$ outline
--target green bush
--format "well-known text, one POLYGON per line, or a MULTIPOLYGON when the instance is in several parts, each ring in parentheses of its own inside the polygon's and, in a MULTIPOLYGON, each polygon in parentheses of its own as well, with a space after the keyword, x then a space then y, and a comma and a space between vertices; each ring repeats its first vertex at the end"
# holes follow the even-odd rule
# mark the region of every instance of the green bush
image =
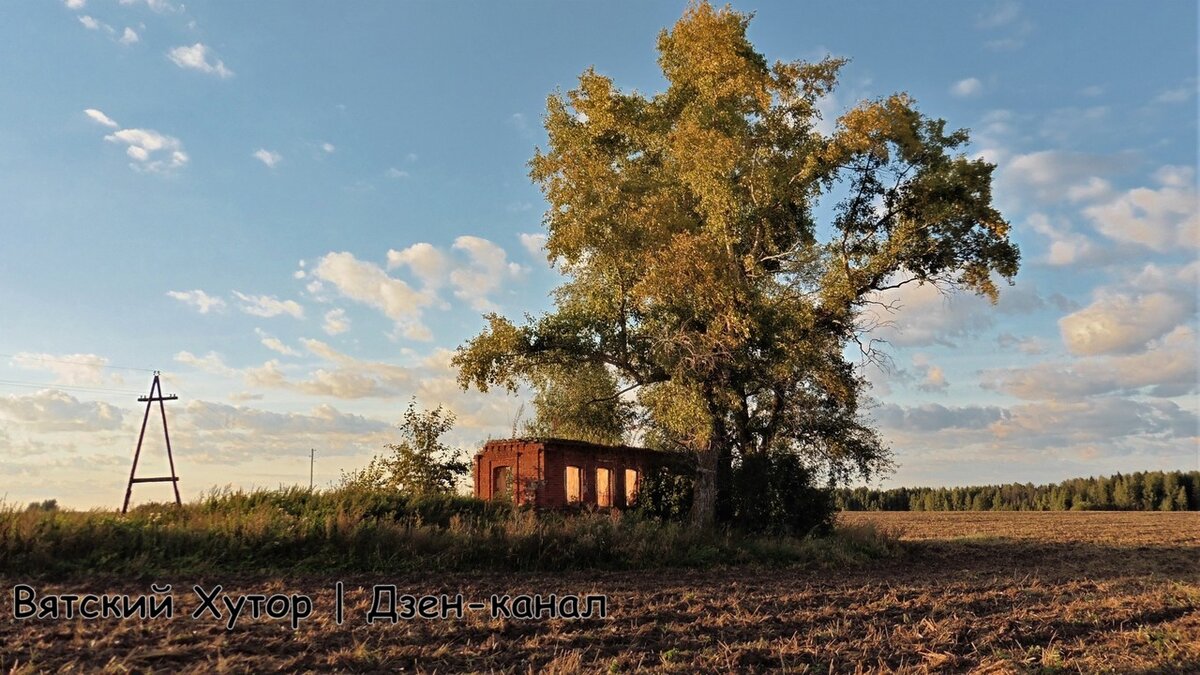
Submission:
POLYGON ((731 486, 732 524, 739 529, 750 532, 790 535, 826 534, 832 530, 835 508, 832 491, 815 486, 815 477, 796 455, 788 453, 769 453, 744 457, 734 467, 731 486))
POLYGON ((636 509, 641 516, 664 521, 677 522, 685 521, 690 511, 693 497, 693 479, 690 472, 666 467, 660 467, 646 472, 642 479, 637 496, 636 509))
POLYGON ((164 575, 245 572, 393 572, 409 570, 461 570, 504 571, 597 568, 617 569, 749 563, 826 565, 867 558, 888 546, 846 546, 836 536, 819 539, 749 534, 735 530, 695 530, 676 522, 629 512, 538 513, 454 495, 413 497, 393 492, 284 490, 214 492, 181 508, 171 504, 140 506, 124 516, 110 511, 33 511, 0 504, 0 575, 41 576, 116 574, 145 578, 164 575))
MULTIPOLYGON (((796 455, 788 453, 771 453, 744 457, 734 465, 727 496, 729 507, 723 518, 729 525, 744 532, 796 536, 828 534, 832 527, 835 511, 833 491, 817 487, 815 477, 796 455)), ((693 473, 685 467, 663 468, 646 473, 638 497, 638 512, 644 516, 665 521, 684 522, 690 513, 693 490, 693 473)))

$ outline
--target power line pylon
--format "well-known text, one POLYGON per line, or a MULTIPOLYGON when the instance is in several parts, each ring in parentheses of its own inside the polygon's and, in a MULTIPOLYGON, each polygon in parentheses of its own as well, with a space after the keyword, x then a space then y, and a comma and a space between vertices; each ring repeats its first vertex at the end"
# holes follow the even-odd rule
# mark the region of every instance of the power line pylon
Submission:
POLYGON ((174 489, 174 494, 177 506, 182 506, 178 485, 178 477, 175 471, 167 424, 164 401, 177 400, 177 395, 163 396, 161 388, 159 371, 155 371, 148 396, 137 398, 138 402, 146 402, 146 409, 134 456, 122 510, 122 514, 126 514, 130 502, 133 485, 137 483, 164 482, 171 482, 174 489), (162 420, 171 475, 166 477, 136 478, 135 476, 151 407, 156 400, 159 404, 162 420))

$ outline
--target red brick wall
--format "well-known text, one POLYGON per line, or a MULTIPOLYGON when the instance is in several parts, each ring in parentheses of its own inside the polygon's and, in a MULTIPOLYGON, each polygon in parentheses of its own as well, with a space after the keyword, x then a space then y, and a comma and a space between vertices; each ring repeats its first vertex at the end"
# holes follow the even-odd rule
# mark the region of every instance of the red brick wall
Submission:
POLYGON ((625 507, 625 469, 636 469, 642 479, 648 470, 662 463, 663 459, 656 453, 643 449, 594 445, 568 441, 514 439, 488 442, 475 458, 474 475, 475 496, 491 500, 498 487, 493 485, 496 467, 507 466, 513 473, 517 504, 535 504, 541 507, 558 508, 566 506, 566 466, 578 466, 581 470, 582 505, 597 504, 596 468, 603 467, 612 471, 613 506, 625 507))
POLYGON ((612 473, 613 506, 625 507, 625 469, 637 469, 640 478, 644 476, 650 465, 645 452, 620 448, 610 448, 599 446, 595 449, 575 447, 557 447, 547 442, 545 470, 546 490, 544 504, 548 506, 567 506, 566 483, 566 466, 578 466, 581 470, 582 504, 596 505, 597 499, 596 468, 608 468, 612 473))
POLYGON ((508 466, 513 477, 514 496, 517 504, 536 503, 536 494, 540 488, 539 483, 542 479, 541 462, 542 447, 540 443, 518 440, 510 441, 492 441, 475 457, 474 476, 474 495, 482 499, 491 500, 502 487, 493 485, 496 467, 508 466))

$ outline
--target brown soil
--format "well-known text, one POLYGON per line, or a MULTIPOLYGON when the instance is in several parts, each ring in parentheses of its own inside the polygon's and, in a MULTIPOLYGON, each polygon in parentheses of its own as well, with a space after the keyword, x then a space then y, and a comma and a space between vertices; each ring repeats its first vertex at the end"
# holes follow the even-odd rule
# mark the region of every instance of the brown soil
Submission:
MULTIPOLYGON (((774 671, 801 672, 1200 672, 1200 513, 857 513, 842 516, 848 522, 868 521, 904 532, 905 554, 867 567, 829 571, 763 568, 512 575, 441 575, 346 578, 346 623, 333 623, 333 577, 171 579, 177 614, 172 620, 14 619, 11 587, 22 579, 1 579, 5 597, 0 622, 0 672, 490 672, 656 671, 681 673, 774 671), (506 593, 607 594, 609 615, 606 619, 492 619, 487 611, 467 611, 464 618, 366 624, 371 584, 395 583, 403 594, 461 593, 468 602, 506 593), (209 588, 220 582, 228 593, 304 593, 314 597, 314 614, 293 631, 286 621, 243 617, 231 632, 215 619, 188 616, 200 603, 190 589, 194 583, 209 588)), ((150 582, 93 582, 35 585, 39 593, 148 593, 150 582)))

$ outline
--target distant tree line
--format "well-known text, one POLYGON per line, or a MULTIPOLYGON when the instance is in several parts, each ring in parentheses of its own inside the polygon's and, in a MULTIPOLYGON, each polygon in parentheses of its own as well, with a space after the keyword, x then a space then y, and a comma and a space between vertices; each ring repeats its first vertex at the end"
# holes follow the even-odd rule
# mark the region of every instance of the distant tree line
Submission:
POLYGON ((1030 483, 944 488, 900 488, 881 490, 864 487, 835 490, 835 502, 838 509, 852 511, 980 511, 1150 510, 1167 511, 1200 510, 1200 471, 1151 471, 1100 477, 1076 478, 1057 483, 1037 485, 1030 483))

